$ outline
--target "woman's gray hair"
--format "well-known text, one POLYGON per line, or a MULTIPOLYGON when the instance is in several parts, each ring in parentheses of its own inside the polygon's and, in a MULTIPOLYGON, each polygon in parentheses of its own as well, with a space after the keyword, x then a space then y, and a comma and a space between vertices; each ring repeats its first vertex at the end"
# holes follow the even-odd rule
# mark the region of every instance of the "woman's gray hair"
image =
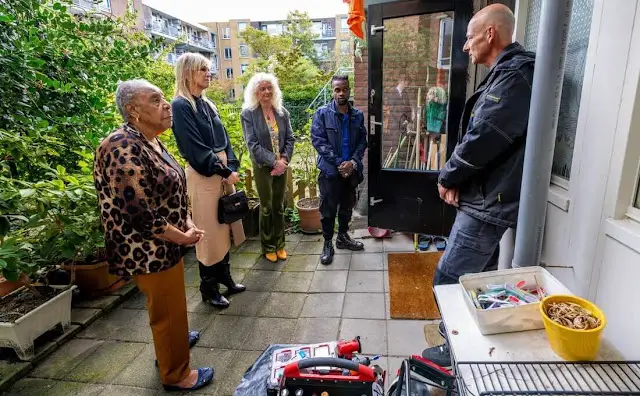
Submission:
POLYGON ((156 86, 144 79, 134 79, 125 81, 119 83, 115 93, 115 100, 118 111, 125 122, 129 122, 129 116, 126 111, 126 105, 132 102, 136 95, 143 89, 158 89, 156 86))

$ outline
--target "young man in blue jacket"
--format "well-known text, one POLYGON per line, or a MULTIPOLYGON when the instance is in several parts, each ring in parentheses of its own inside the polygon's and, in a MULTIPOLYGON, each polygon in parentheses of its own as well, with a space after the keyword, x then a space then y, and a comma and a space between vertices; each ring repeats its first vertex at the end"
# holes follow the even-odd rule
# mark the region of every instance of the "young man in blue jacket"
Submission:
MULTIPOLYGON (((466 103, 460 126, 460 134, 456 148, 440 173, 438 186, 440 197, 447 203, 457 208, 457 215, 451 230, 447 247, 438 265, 434 279, 434 285, 457 283, 461 275, 498 269, 499 243, 507 228, 515 228, 517 223, 524 157, 535 60, 535 55, 512 40, 515 22, 514 16, 509 8, 501 4, 493 4, 482 9, 473 17, 468 26, 464 51, 468 52, 474 64, 481 64, 490 68, 489 73, 466 103)), ((448 343, 422 351, 424 357, 443 367, 452 366, 448 343)), ((447 338, 442 325, 441 333, 447 338)))
POLYGON ((320 171, 318 182, 320 194, 320 209, 324 246, 320 260, 323 265, 331 264, 335 253, 332 240, 336 215, 338 215, 338 235, 336 239, 336 247, 340 249, 363 250, 363 243, 352 239, 347 232, 356 200, 356 188, 363 180, 363 158, 367 143, 366 139, 367 135, 363 113, 349 104, 350 90, 348 77, 336 75, 332 79, 333 101, 317 110, 314 116, 311 131, 312 143, 318 154, 317 166, 320 171))

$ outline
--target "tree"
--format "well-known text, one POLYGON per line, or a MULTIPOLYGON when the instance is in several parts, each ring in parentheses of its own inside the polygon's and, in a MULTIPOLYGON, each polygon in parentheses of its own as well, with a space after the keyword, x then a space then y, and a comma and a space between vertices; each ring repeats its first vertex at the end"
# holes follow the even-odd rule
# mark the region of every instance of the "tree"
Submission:
POLYGON ((309 17, 308 13, 295 10, 288 13, 287 20, 285 24, 286 28, 282 35, 283 37, 288 38, 294 47, 299 49, 302 55, 318 64, 317 54, 316 53, 313 40, 319 37, 319 34, 313 33, 312 29, 313 23, 309 17))
POLYGON ((293 45, 290 37, 282 35, 269 35, 267 32, 256 29, 252 27, 248 27, 238 35, 240 39, 247 43, 250 47, 254 54, 260 58, 267 59, 277 54, 278 53, 287 51, 293 45))

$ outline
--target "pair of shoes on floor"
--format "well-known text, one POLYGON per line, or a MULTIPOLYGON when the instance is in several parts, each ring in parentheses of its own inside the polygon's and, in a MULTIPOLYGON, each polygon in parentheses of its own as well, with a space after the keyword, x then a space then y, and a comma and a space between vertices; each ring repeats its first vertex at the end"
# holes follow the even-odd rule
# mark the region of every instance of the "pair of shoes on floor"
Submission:
POLYGON ((425 251, 429 250, 430 243, 433 243, 438 251, 444 251, 447 245, 447 241, 444 237, 423 234, 418 237, 418 249, 421 251, 425 251))
POLYGON ((441 345, 436 346, 425 349, 422 353, 422 357, 436 364, 437 365, 447 369, 452 369, 452 364, 450 351, 448 343, 446 340, 446 330, 443 321, 439 325, 438 330, 441 336, 445 339, 445 343, 441 345))
MULTIPOLYGON (((196 331, 189 331, 188 335, 189 343, 189 348, 193 348, 199 340, 200 338, 200 332, 196 331)), ((158 362, 159 361, 155 360, 155 366, 158 367, 158 362)))
POLYGON ((197 369, 198 373, 198 377, 196 383, 191 387, 183 387, 176 385, 171 385, 163 384, 164 391, 191 391, 199 389, 210 383, 213 379, 214 375, 214 369, 211 367, 203 367, 197 369))
POLYGON ((200 289, 202 301, 207 303, 217 308, 227 308, 230 304, 228 300, 220 291, 219 284, 224 285, 227 289, 227 294, 230 295, 240 293, 246 290, 245 286, 234 281, 231 275, 229 263, 223 263, 214 265, 214 270, 206 276, 202 277, 200 285, 200 289))
POLYGON ((269 261, 273 263, 275 263, 279 260, 286 260, 288 256, 288 255, 285 249, 281 249, 274 252, 265 253, 265 258, 269 261))
MULTIPOLYGON (((336 248, 341 249, 347 249, 353 251, 360 251, 364 249, 364 245, 361 241, 356 241, 347 233, 339 233, 336 239, 336 248)), ((322 265, 328 265, 332 263, 335 252, 333 245, 332 239, 327 239, 324 243, 323 250, 321 254, 320 261, 322 265)))

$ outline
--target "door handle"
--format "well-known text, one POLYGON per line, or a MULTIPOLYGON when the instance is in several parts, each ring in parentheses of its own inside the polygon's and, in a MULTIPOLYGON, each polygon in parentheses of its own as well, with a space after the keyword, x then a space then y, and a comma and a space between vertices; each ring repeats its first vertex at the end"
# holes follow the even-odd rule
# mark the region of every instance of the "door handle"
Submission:
POLYGON ((375 127, 377 126, 381 126, 384 125, 380 122, 375 121, 375 117, 376 116, 372 115, 370 117, 370 132, 369 130, 370 135, 375 135, 375 127))
POLYGON ((380 203, 384 200, 380 199, 377 199, 374 197, 370 197, 370 206, 374 206, 375 204, 380 203))

